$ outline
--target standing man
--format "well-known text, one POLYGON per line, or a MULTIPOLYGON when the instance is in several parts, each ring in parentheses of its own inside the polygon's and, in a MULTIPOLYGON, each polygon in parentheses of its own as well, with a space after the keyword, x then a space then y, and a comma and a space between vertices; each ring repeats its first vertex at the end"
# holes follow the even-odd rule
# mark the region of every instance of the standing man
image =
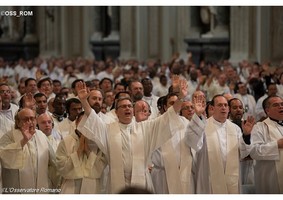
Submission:
POLYGON ((58 182, 58 177, 56 173, 55 154, 51 146, 49 145, 47 137, 40 131, 35 129, 36 125, 36 119, 35 112, 28 108, 24 108, 19 111, 15 117, 15 128, 3 136, 0 140, 0 156, 2 168, 2 174, 3 188, 7 188, 2 192, 7 193, 53 193, 58 191, 51 189, 56 189, 58 182))
MULTIPOLYGON (((196 194, 235 194, 240 193, 240 169, 239 165, 240 161, 239 150, 240 150, 241 159, 245 157, 249 154, 249 148, 245 144, 242 137, 242 131, 237 125, 227 120, 229 109, 227 99, 222 95, 217 95, 213 97, 211 104, 213 111, 213 116, 205 120, 202 116, 202 119, 196 115, 194 115, 187 129, 187 134, 202 137, 203 133, 203 144, 201 150, 197 152, 196 175, 196 194)), ((246 122, 242 126, 244 135, 249 135, 254 123, 254 119, 248 118, 246 122)))
MULTIPOLYGON (((66 194, 97 194, 101 193, 101 179, 103 171, 106 166, 106 159, 104 155, 97 147, 97 145, 93 145, 93 142, 89 140, 80 132, 76 128, 71 128, 70 134, 65 137, 59 145, 56 154, 56 158, 58 169, 59 174, 61 174, 63 178, 61 189, 61 193, 66 194)), ((81 119, 83 115, 81 112, 75 121, 76 127, 81 119)))
POLYGON ((150 105, 152 112, 151 120, 152 119, 156 117, 157 117, 159 112, 157 106, 158 97, 156 96, 152 93, 153 87, 152 81, 148 78, 143 78, 141 81, 142 84, 144 89, 144 94, 142 99, 146 101, 150 105))
POLYGON ((105 154, 109 164, 109 175, 108 184, 110 193, 118 193, 120 190, 130 186, 139 186, 154 191, 148 169, 148 159, 153 151, 168 140, 179 128, 183 126, 178 116, 178 114, 181 108, 182 100, 187 94, 186 80, 179 81, 180 92, 178 99, 173 106, 174 107, 170 109, 160 117, 153 120, 140 122, 138 123, 133 121, 133 105, 131 99, 127 98, 118 99, 116 103, 116 111, 119 122, 114 122, 110 124, 103 122, 91 108, 87 101, 88 95, 85 84, 82 83, 79 94, 83 107, 85 111, 85 115, 79 125, 78 130, 82 132, 89 139, 94 140, 104 154, 105 154))
MULTIPOLYGON (((247 158, 242 159, 240 163, 241 171, 241 175, 242 193, 247 194, 254 193, 254 160, 249 156, 245 157, 247 158)), ((234 98, 228 101, 229 109, 229 119, 234 123, 238 125, 241 129, 242 130, 243 117, 244 113, 244 108, 243 103, 239 100, 241 99, 234 98)), ((246 144, 251 144, 250 140, 251 136, 252 135, 243 135, 243 138, 246 144)))
POLYGON ((256 160, 256 163, 254 167, 255 179, 255 192, 265 194, 283 194, 283 123, 282 125, 283 117, 283 99, 278 96, 268 96, 263 102, 263 108, 266 113, 267 117, 264 121, 257 123, 254 127, 252 131, 251 138, 253 148, 250 154, 252 158, 256 160))
POLYGON ((82 112, 82 106, 80 100, 77 98, 71 98, 67 100, 65 105, 66 109, 66 114, 67 112, 68 117, 64 118, 62 122, 59 123, 59 125, 62 135, 62 137, 64 137, 69 134, 70 128, 72 125, 74 129, 74 123, 73 123, 76 119, 78 115, 82 112))
POLYGON ((43 132, 45 134, 49 141, 54 151, 55 153, 56 151, 58 146, 61 140, 61 136, 60 135, 54 128, 54 123, 51 117, 48 113, 42 113, 44 114, 40 114, 37 118, 37 128, 43 132))
POLYGON ((243 103, 244 107, 244 113, 243 118, 246 119, 248 115, 249 116, 255 116, 256 112, 255 114, 256 103, 255 98, 251 95, 247 93, 248 91, 245 83, 240 82, 236 84, 236 88, 235 89, 237 93, 233 96, 236 98, 237 98, 243 103))

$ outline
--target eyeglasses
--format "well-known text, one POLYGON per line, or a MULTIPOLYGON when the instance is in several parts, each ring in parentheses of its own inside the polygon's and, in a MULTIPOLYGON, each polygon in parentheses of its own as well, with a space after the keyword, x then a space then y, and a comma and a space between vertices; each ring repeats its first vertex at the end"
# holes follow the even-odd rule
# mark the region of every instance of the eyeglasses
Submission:
POLYGON ((194 108, 194 106, 184 106, 184 107, 180 109, 182 110, 193 110, 194 108))
POLYGON ((34 117, 24 117, 19 120, 23 121, 25 123, 30 121, 33 122, 37 119, 34 117))
POLYGON ((3 93, 9 94, 12 92, 9 90, 0 90, 0 94, 5 94, 3 93))
POLYGON ((124 109, 129 108, 133 108, 133 105, 131 104, 124 104, 126 105, 121 105, 117 107, 117 109, 122 108, 124 109))
POLYGON ((278 107, 283 106, 283 102, 279 103, 274 103, 270 105, 273 107, 278 107))

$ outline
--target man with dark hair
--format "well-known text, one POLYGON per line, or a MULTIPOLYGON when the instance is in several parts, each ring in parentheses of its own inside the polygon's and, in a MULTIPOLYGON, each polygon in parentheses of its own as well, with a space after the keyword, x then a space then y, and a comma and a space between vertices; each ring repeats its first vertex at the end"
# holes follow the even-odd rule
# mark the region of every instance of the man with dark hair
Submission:
POLYGON ((131 95, 132 101, 135 102, 138 100, 141 100, 143 98, 144 94, 144 90, 143 86, 140 81, 136 80, 132 81, 131 81, 129 85, 129 91, 131 95))
POLYGON ((207 119, 194 115, 187 129, 187 134, 202 137, 204 138, 202 148, 197 152, 196 175, 196 194, 235 194, 240 193, 240 185, 241 181, 240 172, 240 159, 248 156, 250 148, 250 146, 246 145, 243 139, 242 134, 249 135, 254 124, 254 119, 248 117, 246 122, 242 124, 243 133, 237 125, 227 120, 229 109, 227 99, 222 95, 217 95, 212 98, 211 104, 213 111, 213 116, 207 119))
POLYGON ((256 121, 263 121, 267 116, 265 111, 263 107, 263 102, 267 97, 276 95, 277 93, 277 88, 276 83, 271 83, 267 86, 267 90, 266 92, 263 96, 259 98, 256 104, 256 108, 255 112, 256 116, 256 121))
MULTIPOLYGON (((62 137, 64 137, 70 133, 70 127, 75 125, 73 123, 81 112, 82 112, 82 106, 80 100, 77 98, 71 98, 66 101, 66 112, 68 117, 64 118, 62 122, 59 125, 62 135, 62 137)), ((72 128, 74 128, 73 126, 72 128)))
POLYGON ((48 100, 48 102, 51 98, 55 97, 55 94, 53 92, 53 87, 52 80, 48 77, 44 77, 38 81, 37 86, 37 87, 39 91, 40 92, 45 94, 48 100))
POLYGON ((26 90, 25 88, 26 91, 24 92, 28 93, 32 93, 33 95, 37 93, 38 91, 36 80, 37 79, 31 78, 27 78, 25 81, 25 86, 26 90))
POLYGON ((70 98, 77 97, 77 84, 80 82, 84 82, 84 80, 82 79, 77 79, 73 81, 71 85, 72 92, 73 94, 68 97, 70 98))
POLYGON ((265 120, 256 124, 252 130, 251 139, 253 147, 250 154, 252 158, 256 161, 254 168, 255 178, 255 192, 258 194, 283 194, 283 156, 282 152, 283 146, 283 137, 282 139, 283 131, 283 100, 280 96, 272 95, 263 100, 263 108, 267 116, 265 120))
POLYGON ((144 100, 150 105, 152 113, 150 117, 152 119, 158 116, 158 110, 157 105, 158 97, 156 96, 152 93, 153 87, 152 81, 148 78, 143 78, 141 81, 142 84, 144 89, 144 94, 142 99, 144 100))
POLYGON ((44 113, 47 112, 47 98, 45 94, 41 93, 36 93, 34 96, 36 107, 36 114, 39 115, 44 113))
POLYGON ((55 95, 59 93, 60 93, 61 87, 62 89, 62 84, 60 80, 54 79, 56 80, 51 81, 53 82, 53 92, 55 95))
POLYGON ((110 118, 113 121, 118 121, 118 118, 117 118, 115 106, 118 99, 124 97, 129 97, 130 99, 130 93, 127 91, 121 91, 123 92, 119 92, 115 95, 114 100, 114 101, 111 108, 109 112, 106 113, 106 116, 110 118))
MULTIPOLYGON (((253 163, 254 163, 250 156, 245 157, 247 158, 242 159, 240 163, 241 171, 241 175, 242 193, 247 194, 255 193, 254 192, 254 168, 253 163)), ((234 98, 228 101, 229 111, 229 119, 240 127, 242 131, 242 123, 244 123, 243 118, 244 110, 243 103, 238 98, 234 98)), ((246 144, 251 144, 250 139, 251 135, 244 135, 243 133, 243 138, 246 144)))
POLYGON ((64 134, 64 132, 69 130, 69 127, 62 126, 61 123, 67 116, 66 111, 66 98, 64 93, 58 93, 55 97, 53 102, 53 106, 54 110, 52 114, 52 118, 54 122, 54 127, 56 131, 58 131, 62 138, 64 134))
POLYGON ((243 118, 246 119, 248 115, 249 116, 255 116, 256 103, 255 98, 251 95, 246 92, 248 92, 246 84, 242 83, 243 82, 238 82, 236 85, 235 89, 236 95, 235 93, 234 97, 237 98, 243 103, 244 107, 244 113, 243 118))
POLYGON ((113 85, 113 81, 109 78, 103 78, 99 83, 99 87, 104 93, 108 91, 112 90, 113 85))

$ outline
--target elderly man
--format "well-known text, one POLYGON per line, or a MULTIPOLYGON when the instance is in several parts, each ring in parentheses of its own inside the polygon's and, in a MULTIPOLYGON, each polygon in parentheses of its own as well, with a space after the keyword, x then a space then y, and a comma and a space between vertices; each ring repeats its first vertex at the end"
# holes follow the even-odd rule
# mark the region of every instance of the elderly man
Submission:
POLYGON ((55 154, 46 137, 42 132, 35 129, 36 121, 35 112, 28 108, 24 108, 19 111, 15 117, 15 128, 3 136, 0 140, 0 156, 2 168, 2 174, 3 188, 5 188, 4 193, 53 193, 58 192, 56 188, 58 184, 58 177, 56 173, 55 154))
POLYGON ((263 101, 263 108, 265 112, 268 117, 263 121, 257 123, 254 127, 252 131, 251 138, 253 148, 250 154, 252 158, 256 160, 256 163, 254 167, 255 181, 255 187, 256 193, 271 194, 283 194, 283 151, 282 153, 283 145, 283 123, 282 125, 283 117, 283 99, 278 96, 270 96, 263 101))
POLYGON ((58 146, 61 140, 61 136, 60 135, 54 128, 54 123, 51 117, 48 113, 42 113, 44 114, 40 114, 37 118, 37 125, 38 129, 42 131, 47 137, 54 151, 55 153, 56 151, 58 146))
POLYGON ((183 126, 178 116, 182 102, 182 100, 187 94, 186 80, 181 80, 179 86, 181 91, 177 100, 171 109, 170 109, 162 116, 154 120, 139 122, 133 122, 133 105, 131 99, 127 98, 118 99, 116 105, 116 111, 119 122, 114 122, 110 124, 103 122, 91 108, 87 101, 88 95, 85 84, 82 83, 80 92, 78 96, 81 100, 83 107, 85 111, 85 115, 79 125, 78 130, 84 134, 88 139, 94 140, 104 154, 105 154, 109 164, 109 180, 108 184, 110 193, 117 193, 122 189, 129 186, 139 186, 153 190, 152 184, 148 169, 148 162, 151 152, 167 141, 179 128, 183 126))

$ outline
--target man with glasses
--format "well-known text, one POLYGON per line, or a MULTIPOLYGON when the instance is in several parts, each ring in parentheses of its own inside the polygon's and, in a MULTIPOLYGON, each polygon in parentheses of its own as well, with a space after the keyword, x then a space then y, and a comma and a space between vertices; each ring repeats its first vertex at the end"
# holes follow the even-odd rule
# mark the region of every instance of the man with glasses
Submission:
POLYGON ((271 194, 283 194, 283 99, 278 96, 268 96, 263 102, 263 108, 268 118, 261 122, 258 122, 254 127, 252 131, 251 138, 253 148, 250 154, 252 158, 256 160, 256 163, 254 167, 255 183, 255 189, 256 193, 271 194))
POLYGON ((59 178, 56 173, 56 160, 55 154, 46 137, 42 132, 36 129, 36 119, 35 112, 28 108, 23 108, 15 115, 15 128, 10 131, 0 139, 0 156, 2 171, 3 193, 20 193, 24 194, 45 193, 54 193, 58 192, 56 189, 59 178))
POLYGON ((178 114, 181 108, 182 100, 187 94, 187 89, 186 80, 180 80, 178 85, 180 88, 179 98, 171 108, 160 117, 154 120, 139 122, 140 123, 132 121, 133 115, 133 104, 131 98, 122 98, 117 100, 115 108, 119 122, 114 122, 108 125, 99 118, 96 113, 92 111, 91 107, 87 101, 88 95, 85 84, 81 83, 81 89, 78 94, 85 111, 85 115, 79 125, 78 130, 80 131, 88 138, 95 141, 101 150, 106 155, 109 165, 108 193, 119 193, 121 190, 133 185, 142 187, 154 191, 148 169, 148 161, 152 152, 161 145, 171 138, 173 133, 175 133, 182 125, 178 114))

